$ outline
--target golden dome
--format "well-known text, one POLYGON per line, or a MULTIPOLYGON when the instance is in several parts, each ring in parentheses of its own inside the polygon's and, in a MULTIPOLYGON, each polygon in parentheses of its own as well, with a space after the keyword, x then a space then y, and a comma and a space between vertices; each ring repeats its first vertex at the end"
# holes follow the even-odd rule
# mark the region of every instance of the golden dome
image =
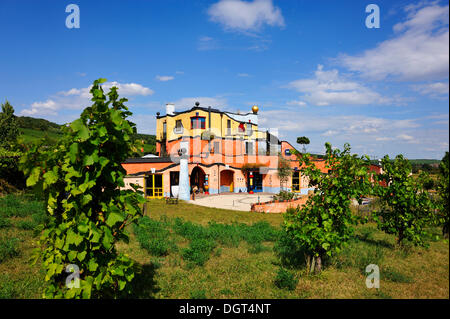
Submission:
POLYGON ((259 109, 257 105, 254 105, 252 108, 253 113, 256 114, 257 114, 257 113, 259 109))

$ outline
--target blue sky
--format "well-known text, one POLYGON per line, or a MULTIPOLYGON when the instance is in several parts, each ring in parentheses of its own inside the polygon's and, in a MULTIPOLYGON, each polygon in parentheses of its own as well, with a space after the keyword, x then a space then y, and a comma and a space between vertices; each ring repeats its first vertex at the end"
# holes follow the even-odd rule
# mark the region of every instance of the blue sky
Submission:
POLYGON ((43 118, 62 124, 74 120, 89 103, 88 88, 94 79, 102 77, 109 79, 107 86, 118 85, 120 94, 129 98, 128 106, 134 114, 132 118, 141 133, 155 133, 155 112, 165 112, 165 103, 174 102, 177 111, 192 107, 195 101, 229 111, 249 112, 252 105, 258 104, 260 127, 278 129, 280 137, 295 144, 297 136, 308 136, 311 141, 307 151, 322 153, 327 140, 339 148, 347 141, 355 152, 376 157, 401 153, 410 158, 441 158, 449 147, 448 83, 449 73, 449 7, 446 1, 353 1, 238 0, 190 1, 172 0, 134 1, 15 1, 1 0, 0 5, 0 100, 8 99, 18 114, 43 118), (78 4, 80 11, 80 28, 67 29, 65 8, 70 3, 78 4), (372 2, 380 7, 380 28, 367 28, 365 7, 372 2))

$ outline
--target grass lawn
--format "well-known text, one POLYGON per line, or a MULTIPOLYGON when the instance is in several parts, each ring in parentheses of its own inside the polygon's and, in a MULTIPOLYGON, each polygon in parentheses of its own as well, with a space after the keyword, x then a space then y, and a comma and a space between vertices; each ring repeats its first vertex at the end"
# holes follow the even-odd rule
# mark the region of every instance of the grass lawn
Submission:
MULTIPOLYGON (((168 298, 449 298, 449 244, 441 240, 429 240, 430 248, 405 247, 401 249, 394 247, 395 238, 378 231, 372 223, 357 227, 357 234, 342 253, 327 261, 321 275, 307 276, 301 265, 282 263, 273 248, 279 247, 280 227, 283 218, 281 214, 263 214, 215 209, 184 203, 166 205, 163 200, 152 200, 148 202, 149 215, 141 220, 139 226, 128 226, 131 239, 129 244, 119 243, 117 248, 151 269, 149 282, 154 281, 153 293, 141 297, 168 298), (365 285, 365 267, 372 262, 380 267, 380 289, 368 289, 365 285), (277 287, 274 282, 282 267, 285 271, 284 281, 293 283, 292 290, 277 287)), ((16 200, 0 198, 0 298, 40 298, 43 285, 43 274, 38 265, 30 267, 28 261, 38 236, 33 228, 41 217, 38 202, 21 198, 16 200)), ((435 228, 434 233, 439 234, 439 230, 435 228)))

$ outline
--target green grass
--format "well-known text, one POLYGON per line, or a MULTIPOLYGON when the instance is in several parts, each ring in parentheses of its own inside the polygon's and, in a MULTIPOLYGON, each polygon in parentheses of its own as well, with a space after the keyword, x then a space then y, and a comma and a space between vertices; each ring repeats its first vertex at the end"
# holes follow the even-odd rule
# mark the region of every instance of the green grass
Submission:
MULTIPOLYGON (((279 214, 265 214, 208 208, 181 202, 177 205, 166 205, 163 200, 151 200, 149 204, 149 216, 140 220, 139 226, 129 226, 130 243, 117 243, 117 249, 135 259, 139 280, 133 297, 178 298, 343 298, 449 298, 449 243, 442 240, 429 240, 430 248, 407 247, 400 249, 395 246, 395 238, 377 230, 374 223, 358 226, 354 237, 341 253, 325 260, 323 272, 319 275, 306 275, 302 250, 286 240, 280 231, 283 216, 279 214), (378 264, 380 271, 380 289, 367 289, 365 285, 365 267, 371 263, 378 264)), ((29 261, 36 244, 35 229, 29 229, 34 222, 46 217, 39 214, 44 209, 39 201, 30 196, 17 198, 12 197, 0 198, 0 215, 11 223, 0 230, 2 241, 10 240, 5 251, 14 252, 0 263, 0 298, 40 298, 45 285, 44 274, 39 263, 31 267, 29 261), (10 203, 15 209, 6 208, 10 203)))
POLYGON ((52 131, 44 131, 28 128, 20 128, 19 130, 24 141, 24 142, 28 143, 35 142, 46 136, 52 141, 56 143, 56 141, 60 139, 62 137, 62 133, 60 133, 52 131))

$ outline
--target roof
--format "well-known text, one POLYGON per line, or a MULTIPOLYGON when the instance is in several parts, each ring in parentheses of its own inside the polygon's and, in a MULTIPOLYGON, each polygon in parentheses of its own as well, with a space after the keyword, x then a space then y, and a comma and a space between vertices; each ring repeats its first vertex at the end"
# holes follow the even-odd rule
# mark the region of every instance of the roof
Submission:
POLYGON ((244 116, 246 115, 253 114, 253 112, 244 113, 240 114, 231 112, 221 111, 220 110, 215 108, 195 106, 190 109, 184 111, 180 111, 180 112, 175 111, 174 114, 168 114, 156 116, 158 118, 163 118, 167 116, 173 117, 179 115, 179 114, 188 113, 197 110, 199 110, 207 112, 211 111, 212 112, 222 114, 232 114, 244 116))
POLYGON ((160 163, 173 162, 171 158, 169 157, 152 157, 144 158, 146 157, 143 157, 139 158, 129 158, 123 163, 160 163))

